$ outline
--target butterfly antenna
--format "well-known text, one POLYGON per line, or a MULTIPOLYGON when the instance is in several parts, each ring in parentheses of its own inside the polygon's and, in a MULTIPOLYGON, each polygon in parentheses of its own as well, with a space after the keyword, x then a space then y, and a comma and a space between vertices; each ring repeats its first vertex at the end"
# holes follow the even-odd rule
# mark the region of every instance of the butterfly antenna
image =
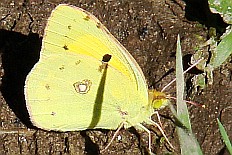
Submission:
POLYGON ((119 132, 122 128, 124 124, 125 123, 121 123, 121 124, 116 131, 113 136, 111 140, 107 145, 101 152, 101 153, 107 150, 112 143, 113 141, 119 133, 119 132))
MULTIPOLYGON (((182 73, 184 74, 190 70, 198 64, 204 59, 202 58, 200 59, 191 66, 186 70, 182 73)), ((170 83, 166 85, 161 91, 162 92, 173 83, 177 80, 176 79, 175 77, 171 82, 168 82, 170 83)))
MULTIPOLYGON (((192 101, 184 100, 182 101, 185 101, 187 103, 200 107, 205 108, 207 107, 203 104, 197 103, 192 101)), ((172 99, 176 100, 176 97, 169 96, 165 96, 167 97, 165 98, 172 99)))

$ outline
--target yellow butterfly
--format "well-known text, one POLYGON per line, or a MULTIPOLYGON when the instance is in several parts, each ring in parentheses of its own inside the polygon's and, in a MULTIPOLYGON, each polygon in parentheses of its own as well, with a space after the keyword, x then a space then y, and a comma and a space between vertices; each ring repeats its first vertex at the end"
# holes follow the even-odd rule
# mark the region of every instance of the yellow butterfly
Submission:
MULTIPOLYGON (((102 24, 98 19, 88 12, 80 8, 61 4, 53 10, 46 27, 39 60, 35 65, 27 77, 25 85, 25 93, 26 103, 32 123, 39 128, 46 130, 65 131, 73 131, 89 129, 117 129, 122 127, 127 128, 134 126, 138 129, 142 129, 150 133, 141 123, 154 124, 150 117, 154 112, 155 103, 157 100, 154 95, 154 92, 149 92, 143 72, 137 63, 127 50, 118 42, 102 24)), ((169 102, 164 97, 161 104, 169 102)), ((149 137, 149 150, 151 141, 149 137)))

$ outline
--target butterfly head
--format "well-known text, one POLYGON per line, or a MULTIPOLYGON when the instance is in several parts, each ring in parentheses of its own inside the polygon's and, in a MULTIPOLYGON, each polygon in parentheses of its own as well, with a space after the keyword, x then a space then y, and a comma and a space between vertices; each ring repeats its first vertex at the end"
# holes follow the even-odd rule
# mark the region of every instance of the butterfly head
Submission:
POLYGON ((164 108, 165 107, 169 104, 170 101, 169 100, 166 94, 165 93, 154 90, 149 90, 149 102, 151 105, 155 110, 164 108))

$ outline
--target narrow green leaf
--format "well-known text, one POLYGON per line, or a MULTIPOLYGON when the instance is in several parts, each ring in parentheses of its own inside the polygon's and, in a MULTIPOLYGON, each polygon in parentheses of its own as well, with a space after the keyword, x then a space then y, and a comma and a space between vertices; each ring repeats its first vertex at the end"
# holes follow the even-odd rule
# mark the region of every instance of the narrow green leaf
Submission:
POLYGON ((178 117, 185 127, 186 127, 190 130, 191 130, 191 126, 189 118, 189 115, 188 111, 187 106, 183 99, 184 97, 184 77, 183 68, 181 47, 180 42, 180 38, 178 34, 177 44, 176 57, 176 74, 177 96, 177 115, 178 117))
POLYGON ((232 154, 232 146, 226 131, 219 119, 217 117, 217 120, 220 132, 223 140, 230 154, 232 154))
POLYGON ((176 116, 179 122, 181 122, 182 125, 177 127, 177 131, 180 143, 181 150, 181 154, 184 155, 201 155, 203 154, 199 145, 196 139, 192 133, 192 131, 189 116, 187 106, 184 100, 183 101, 184 93, 184 77, 182 61, 182 55, 180 43, 180 38, 178 34, 177 44, 176 57, 176 74, 177 98, 177 114, 176 116))

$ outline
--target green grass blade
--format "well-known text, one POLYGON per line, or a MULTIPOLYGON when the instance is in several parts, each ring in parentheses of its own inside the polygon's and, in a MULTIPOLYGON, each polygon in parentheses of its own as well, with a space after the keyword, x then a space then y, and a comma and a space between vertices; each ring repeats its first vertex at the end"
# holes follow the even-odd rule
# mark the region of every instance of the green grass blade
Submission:
POLYGON ((177 115, 180 120, 187 129, 191 130, 191 126, 190 122, 189 115, 186 103, 185 104, 183 97, 184 99, 184 77, 182 61, 182 55, 180 41, 179 34, 178 37, 177 43, 176 58, 176 74, 177 96, 177 115))
POLYGON ((180 143, 181 150, 181 154, 184 155, 201 155, 203 154, 199 145, 192 132, 189 116, 187 106, 184 100, 183 101, 184 93, 184 77, 182 61, 182 55, 180 43, 180 38, 178 34, 177 44, 176 57, 176 73, 177 97, 177 118, 179 122, 181 122, 182 125, 179 127, 177 127, 177 131, 180 143))
POLYGON ((230 154, 232 154, 232 146, 226 131, 219 119, 217 117, 217 120, 220 132, 223 140, 230 154))

